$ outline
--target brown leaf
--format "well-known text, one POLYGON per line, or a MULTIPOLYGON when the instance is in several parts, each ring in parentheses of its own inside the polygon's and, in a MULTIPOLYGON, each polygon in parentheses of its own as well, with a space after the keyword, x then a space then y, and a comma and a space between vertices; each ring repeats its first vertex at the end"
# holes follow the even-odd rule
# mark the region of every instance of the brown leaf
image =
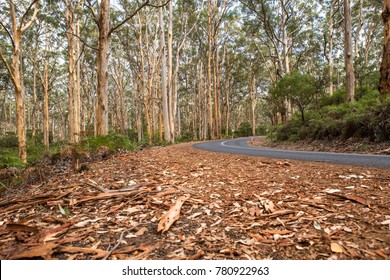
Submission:
POLYGON ((94 254, 93 258, 96 259, 100 259, 106 256, 108 252, 108 251, 103 250, 99 249, 91 248, 73 247, 69 246, 63 246, 58 249, 58 252, 69 253, 79 253, 90 254, 94 254))
POLYGON ((52 229, 46 230, 46 231, 42 233, 40 240, 44 242, 49 241, 55 239, 56 236, 69 230, 69 228, 77 221, 74 221, 67 223, 52 229))
POLYGON ((340 253, 344 252, 343 248, 337 243, 331 243, 331 251, 336 253, 340 253))
POLYGON ((169 230, 169 229, 174 222, 179 219, 180 214, 180 210, 185 201, 190 197, 186 196, 182 196, 177 199, 177 200, 175 204, 168 210, 160 220, 159 224, 158 225, 157 232, 161 232, 163 233, 169 230))
POLYGON ((267 234, 278 234, 282 235, 291 233, 293 231, 287 230, 261 230, 262 233, 267 234))
POLYGON ((22 259, 26 259, 40 257, 44 259, 50 259, 54 249, 59 245, 52 242, 49 243, 43 244, 42 244, 35 246, 30 247, 25 250, 22 252, 10 257, 11 260, 22 259))
POLYGON ((29 232, 38 233, 39 231, 40 230, 36 227, 33 227, 22 224, 10 223, 6 225, 6 230, 10 231, 21 232, 29 232))
POLYGON ((142 260, 147 259, 147 258, 149 254, 160 246, 161 246, 162 242, 156 243, 158 244, 148 246, 146 245, 139 248, 138 249, 143 251, 143 253, 137 255, 129 258, 129 260, 142 260))
POLYGON ((356 202, 364 205, 370 207, 370 206, 369 202, 365 199, 364 198, 353 195, 345 195, 333 193, 327 193, 327 194, 339 197, 356 202))

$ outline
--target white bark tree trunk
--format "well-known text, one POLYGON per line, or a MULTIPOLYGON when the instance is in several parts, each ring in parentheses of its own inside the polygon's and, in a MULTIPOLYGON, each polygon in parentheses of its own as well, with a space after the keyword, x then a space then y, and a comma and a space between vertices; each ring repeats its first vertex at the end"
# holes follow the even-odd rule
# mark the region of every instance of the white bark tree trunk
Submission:
POLYGON ((344 55, 345 59, 346 79, 346 101, 353 102, 355 98, 355 79, 353 62, 354 58, 352 47, 352 33, 351 28, 352 30, 351 19, 351 11, 350 0, 344 0, 344 30, 345 36, 344 55))
MULTIPOLYGON (((0 49, 0 57, 8 72, 14 85, 14 92, 16 101, 17 123, 18 149, 18 154, 19 158, 23 163, 27 163, 26 135, 24 105, 24 89, 22 79, 21 59, 22 43, 22 35, 32 25, 36 18, 38 12, 39 0, 34 0, 28 7, 31 9, 34 5, 34 11, 29 21, 25 24, 23 24, 23 19, 19 24, 17 21, 15 9, 15 4, 10 0, 10 17, 12 24, 13 42, 12 61, 11 68, 5 58, 1 48, 0 49)), ((26 16, 28 11, 27 10, 25 14, 26 16)))

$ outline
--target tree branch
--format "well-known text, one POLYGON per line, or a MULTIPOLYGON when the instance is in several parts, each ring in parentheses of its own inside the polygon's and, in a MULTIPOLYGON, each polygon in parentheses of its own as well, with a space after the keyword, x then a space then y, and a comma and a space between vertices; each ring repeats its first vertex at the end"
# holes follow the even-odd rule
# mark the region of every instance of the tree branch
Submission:
POLYGON ((9 31, 4 24, 0 21, 0 24, 4 29, 8 35, 11 40, 12 45, 15 49, 15 46, 13 38, 9 31))
POLYGON ((96 13, 93 8, 91 2, 90 4, 90 0, 85 1, 89 4, 85 6, 87 6, 87 7, 91 12, 93 16, 93 19, 98 26, 99 24, 98 15, 96 13))
POLYGON ((76 34, 72 32, 66 31, 66 33, 71 34, 73 36, 74 36, 80 40, 83 44, 92 49, 96 51, 100 50, 96 47, 90 45, 86 42, 79 36, 76 34))
POLYGON ((10 67, 3 54, 1 47, 0 48, 0 57, 6 68, 14 84, 15 84, 15 78, 10 67))
POLYGON ((36 18, 38 10, 40 0, 34 0, 30 5, 26 11, 23 15, 20 22, 20 28, 22 34, 25 31, 32 25, 36 18), (34 4, 34 12, 32 17, 28 23, 24 26, 23 27, 23 22, 28 13, 31 9, 34 4))
POLYGON ((116 30, 124 24, 129 20, 133 18, 143 7, 148 6, 156 8, 160 8, 165 6, 172 0, 166 0, 168 1, 161 5, 154 5, 149 3, 150 1, 151 0, 147 0, 137 8, 132 14, 127 17, 122 21, 114 27, 109 31, 108 36, 109 36, 116 30))

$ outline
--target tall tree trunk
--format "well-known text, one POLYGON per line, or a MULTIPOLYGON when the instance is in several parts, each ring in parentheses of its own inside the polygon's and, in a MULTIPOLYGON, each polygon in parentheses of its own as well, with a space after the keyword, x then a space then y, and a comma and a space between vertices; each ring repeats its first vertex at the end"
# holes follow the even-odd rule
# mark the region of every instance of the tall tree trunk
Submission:
MULTIPOLYGON (((161 82, 162 88, 161 92, 162 98, 163 116, 164 130, 164 140, 171 143, 171 134, 169 112, 170 111, 169 106, 169 101, 167 89, 167 64, 166 51, 165 32, 165 28, 163 16, 163 7, 159 7, 159 14, 160 36, 160 49, 162 54, 161 63, 161 82)), ((160 3, 161 6, 161 0, 160 3)))
POLYGON ((384 45, 383 50, 382 61, 380 69, 380 73, 381 75, 380 80, 379 91, 382 96, 390 94, 390 0, 384 0, 383 10, 382 13, 382 17, 384 25, 384 45))
POLYGON ((11 68, 5 58, 1 48, 0 49, 0 57, 8 72, 14 85, 14 92, 16 101, 17 123, 18 149, 18 154, 19 158, 23 163, 27 163, 26 135, 25 126, 24 99, 24 90, 22 81, 21 59, 21 55, 22 49, 21 45, 22 41, 22 34, 32 25, 36 18, 39 4, 39 0, 34 0, 29 6, 30 10, 34 4, 34 10, 33 14, 28 22, 24 24, 23 18, 19 24, 16 19, 15 4, 10 0, 10 19, 12 23, 13 38, 12 39, 13 43, 12 60, 11 68))
POLYGON ((46 35, 46 39, 44 67, 43 72, 41 77, 41 81, 43 92, 43 140, 46 153, 47 152, 49 151, 49 133, 50 129, 49 122, 49 67, 48 69, 49 63, 49 44, 50 42, 48 32, 46 35))
MULTIPOLYGON (((75 82, 73 95, 74 99, 74 111, 73 109, 74 117, 74 140, 77 144, 80 140, 80 133, 81 125, 80 121, 81 115, 81 68, 80 57, 81 53, 80 46, 80 42, 77 38, 74 43, 75 43, 75 54, 77 59, 76 61, 74 75, 75 75, 74 82, 75 82)), ((78 38, 80 37, 80 15, 77 15, 75 26, 75 31, 78 38)), ((78 0, 78 8, 82 6, 81 0, 78 0)))
POLYGON ((108 54, 110 35, 109 37, 110 27, 110 0, 101 0, 101 6, 99 10, 98 24, 99 30, 98 46, 97 73, 98 78, 97 93, 97 135, 108 135, 108 62, 109 52, 108 54))
POLYGON ((32 138, 35 143, 36 132, 37 122, 36 118, 37 104, 37 80, 36 82, 37 76, 37 61, 38 47, 38 43, 39 35, 37 32, 35 39, 34 59, 33 60, 33 100, 32 119, 32 138))
POLYGON ((173 43, 173 5, 171 0, 168 7, 169 11, 168 34, 168 71, 168 103, 169 107, 170 137, 170 142, 174 144, 175 138, 175 120, 174 118, 176 109, 173 92, 174 87, 173 72, 173 49, 172 51, 173 43))
POLYGON ((289 52, 288 54, 289 48, 288 44, 287 25, 287 14, 285 8, 285 3, 282 1, 284 0, 280 0, 281 9, 282 17, 282 34, 283 54, 284 74, 288 74, 290 71, 290 67, 289 52))
POLYGON ((334 19, 333 15, 334 11, 334 5, 336 4, 336 0, 334 0, 331 4, 331 6, 329 16, 329 49, 328 58, 329 66, 328 64, 329 70, 329 95, 332 96, 333 94, 334 87, 333 78, 333 67, 334 62, 333 57, 333 39, 334 19))
POLYGON ((250 76, 250 92, 251 110, 251 120, 252 132, 252 136, 256 136, 256 120, 255 115, 256 97, 255 95, 256 91, 256 78, 253 73, 251 78, 250 76))
POLYGON ((74 110, 75 110, 74 105, 74 100, 75 92, 74 88, 75 84, 75 49, 74 51, 75 43, 75 31, 76 33, 74 22, 74 16, 75 18, 73 1, 65 0, 65 11, 67 30, 68 55, 68 119, 69 141, 71 143, 75 143, 75 124, 74 115, 75 117, 74 110))
POLYGON ((207 76, 208 77, 207 84, 208 107, 208 132, 210 139, 214 139, 215 137, 213 120, 213 116, 212 95, 213 97, 212 88, 212 67, 213 53, 214 39, 213 20, 212 20, 214 16, 212 2, 214 1, 210 0, 209 0, 208 9, 208 32, 207 30, 208 38, 208 45, 207 76))
MULTIPOLYGON (((24 90, 21 79, 20 60, 20 56, 21 48, 20 50, 21 38, 21 33, 18 29, 14 30, 14 49, 12 57, 12 65, 13 71, 16 103, 17 121, 18 150, 18 155, 22 162, 27 163, 26 137, 25 124, 24 101, 24 90)), ((13 6, 13 4, 10 5, 13 6)))
POLYGON ((345 59, 346 81, 346 101, 353 102, 355 98, 355 79, 353 62, 354 58, 352 47, 352 35, 351 28, 352 30, 351 19, 351 13, 350 0, 344 0, 344 32, 345 37, 344 54, 345 59))
POLYGON ((359 46, 360 34, 363 24, 363 0, 359 0, 359 14, 358 25, 356 30, 354 46, 354 52, 356 57, 358 56, 359 52, 359 46))
MULTIPOLYGON (((143 98, 143 102, 145 110, 145 119, 146 123, 147 135, 149 145, 153 144, 152 143, 152 133, 150 115, 150 109, 149 100, 146 82, 145 63, 143 45, 142 41, 143 35, 142 29, 143 29, 142 17, 141 12, 138 17, 139 21, 139 39, 138 37, 139 50, 141 69, 140 77, 141 81, 141 85, 143 98)), ((148 34, 145 35, 148 36, 148 34)), ((147 42, 146 45, 148 44, 147 42)), ((150 81, 150 76, 149 79, 150 81)), ((149 93, 150 95, 150 90, 149 93)))
MULTIPOLYGON (((220 122, 219 114, 220 116, 219 109, 219 97, 218 84, 218 80, 219 70, 218 72, 219 57, 217 44, 214 44, 214 48, 213 61, 213 85, 214 101, 213 99, 214 107, 214 130, 217 138, 221 139, 221 133, 219 124, 220 122)), ((214 38, 214 43, 216 39, 217 38, 214 38)))

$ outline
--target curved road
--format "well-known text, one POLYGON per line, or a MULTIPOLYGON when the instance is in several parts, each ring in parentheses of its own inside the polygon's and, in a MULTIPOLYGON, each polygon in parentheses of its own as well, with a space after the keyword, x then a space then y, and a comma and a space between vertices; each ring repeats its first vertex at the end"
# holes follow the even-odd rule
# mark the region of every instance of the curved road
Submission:
POLYGON ((390 156, 384 155, 360 154, 339 153, 327 152, 319 152, 297 151, 275 149, 250 146, 246 143, 254 137, 249 137, 247 138, 241 138, 226 140, 221 140, 205 142, 192 145, 196 148, 209 151, 254 156, 275 158, 284 159, 308 161, 319 162, 326 162, 339 164, 376 167, 390 169, 390 156))

